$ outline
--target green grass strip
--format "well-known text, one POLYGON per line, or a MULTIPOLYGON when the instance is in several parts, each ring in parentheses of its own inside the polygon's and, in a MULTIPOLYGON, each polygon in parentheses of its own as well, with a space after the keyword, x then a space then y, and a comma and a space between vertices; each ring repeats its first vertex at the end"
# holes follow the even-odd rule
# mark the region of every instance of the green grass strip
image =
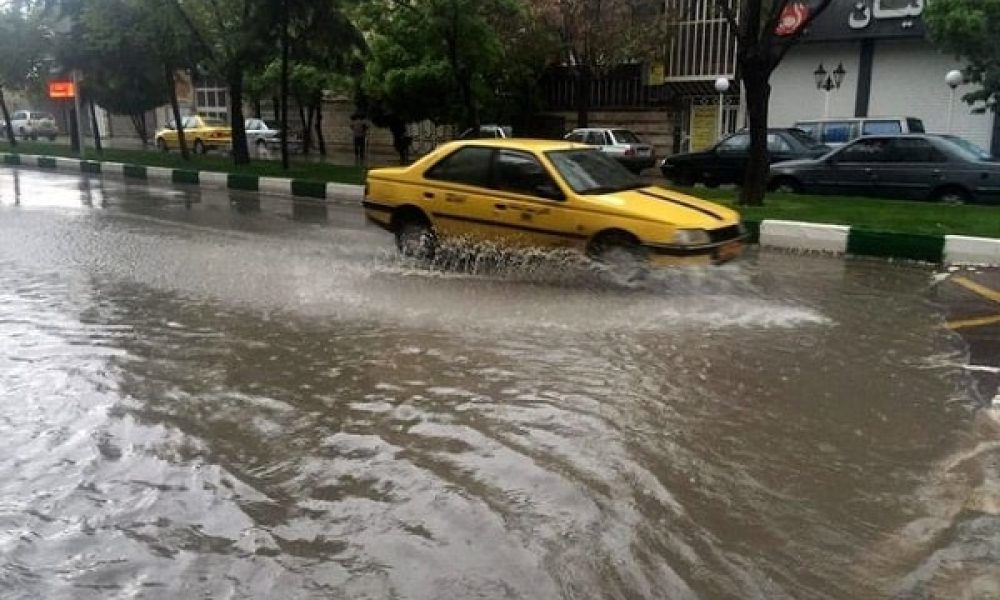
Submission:
POLYGON ((259 187, 259 178, 254 175, 248 175, 229 173, 227 180, 227 187, 230 189, 246 191, 258 191, 259 187))
POLYGON ((129 178, 147 180, 147 174, 146 167, 141 165, 128 164, 124 164, 122 170, 124 177, 129 178))
POLYGON ((197 185, 199 182, 199 172, 197 171, 181 169, 174 169, 172 172, 172 179, 173 183, 184 184, 190 184, 197 185))
POLYGON ((326 199, 326 186, 325 182, 306 180, 293 180, 291 186, 293 196, 297 196, 326 199))
POLYGON ((52 169, 56 169, 56 159, 51 157, 43 157, 41 156, 37 158, 37 165, 39 168, 52 169))
POLYGON ((21 164, 20 155, 16 154, 3 154, 3 163, 7 165, 14 165, 16 166, 21 164))
POLYGON ((852 228, 848 235, 847 254, 916 260, 936 263, 942 260, 945 240, 943 236, 884 232, 852 228))
POLYGON ((101 163, 92 161, 80 161, 80 170, 82 173, 99 174, 101 173, 101 163))

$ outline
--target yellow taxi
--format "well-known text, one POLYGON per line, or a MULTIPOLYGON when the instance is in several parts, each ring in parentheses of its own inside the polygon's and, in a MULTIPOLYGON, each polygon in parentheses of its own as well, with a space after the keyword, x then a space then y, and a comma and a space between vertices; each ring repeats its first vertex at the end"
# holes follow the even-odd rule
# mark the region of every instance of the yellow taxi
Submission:
POLYGON ((594 147, 563 141, 503 139, 459 141, 446 144, 409 166, 374 169, 368 173, 363 204, 368 220, 395 234, 397 246, 403 255, 431 259, 441 238, 460 238, 498 241, 515 246, 575 249, 601 262, 644 267, 649 265, 718 264, 738 257, 743 251, 744 230, 737 212, 717 204, 645 183, 594 147))
MULTIPOLYGON (((231 147, 232 139, 231 128, 219 119, 200 116, 185 116, 182 121, 186 143, 195 153, 204 154, 210 149, 218 149, 227 150, 231 147)), ((155 143, 158 149, 165 152, 174 149, 179 149, 178 133, 176 128, 171 121, 166 127, 156 132, 155 137, 155 143)))

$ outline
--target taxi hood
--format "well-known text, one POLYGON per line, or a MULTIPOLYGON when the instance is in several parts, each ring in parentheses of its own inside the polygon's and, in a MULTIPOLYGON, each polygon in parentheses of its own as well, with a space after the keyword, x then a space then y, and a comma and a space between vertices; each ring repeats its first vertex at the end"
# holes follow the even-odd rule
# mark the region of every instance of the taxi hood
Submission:
POLYGON ((636 218, 657 221, 683 228, 715 229, 739 223, 740 217, 737 212, 718 204, 692 196, 656 186, 648 186, 640 188, 605 194, 583 195, 582 199, 594 205, 636 218))

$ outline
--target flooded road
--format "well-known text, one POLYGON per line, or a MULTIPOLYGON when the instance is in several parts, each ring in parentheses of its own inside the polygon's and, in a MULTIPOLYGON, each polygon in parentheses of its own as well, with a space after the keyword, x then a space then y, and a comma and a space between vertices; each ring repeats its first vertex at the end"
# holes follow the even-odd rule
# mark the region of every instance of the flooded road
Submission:
POLYGON ((319 207, 249 194, 126 186, 121 182, 3 169, 0 173, 0 597, 4 598, 737 599, 979 599, 1000 597, 1000 422, 973 383, 965 343, 942 326, 946 316, 931 294, 930 268, 760 252, 722 269, 661 273, 635 291, 613 287, 584 264, 559 259, 511 261, 507 266, 435 272, 399 261, 386 234, 364 225, 360 211, 348 206, 319 207))

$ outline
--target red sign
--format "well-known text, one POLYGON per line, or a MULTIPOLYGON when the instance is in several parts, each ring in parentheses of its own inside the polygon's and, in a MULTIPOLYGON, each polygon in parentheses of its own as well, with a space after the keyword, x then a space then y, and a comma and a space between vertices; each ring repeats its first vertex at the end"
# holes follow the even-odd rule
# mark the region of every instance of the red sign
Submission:
POLYGON ((49 97, 52 99, 73 99, 76 95, 76 91, 73 82, 69 81, 51 81, 49 84, 49 97))
POLYGON ((809 18, 810 12, 808 5, 802 2, 794 2, 785 5, 777 26, 775 30, 775 34, 782 37, 787 37, 796 34, 805 24, 809 18))

